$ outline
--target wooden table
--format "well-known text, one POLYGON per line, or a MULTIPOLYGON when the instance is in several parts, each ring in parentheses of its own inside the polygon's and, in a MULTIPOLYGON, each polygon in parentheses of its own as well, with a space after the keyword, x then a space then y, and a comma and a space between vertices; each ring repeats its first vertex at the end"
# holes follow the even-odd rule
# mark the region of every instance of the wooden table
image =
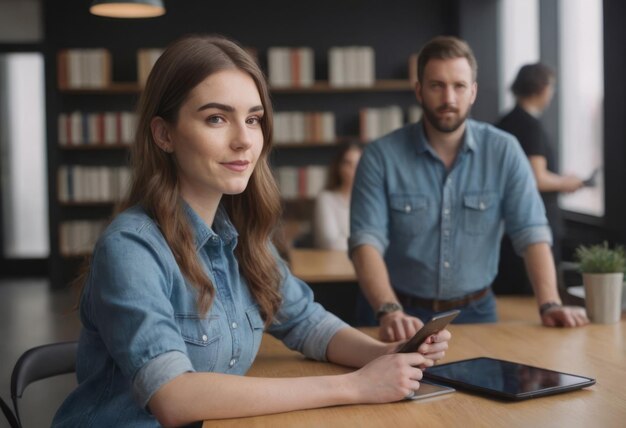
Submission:
POLYGON ((351 325, 356 325, 356 303, 359 290, 355 271, 346 251, 295 248, 289 251, 291 270, 294 275, 307 283, 314 292, 315 300, 320 303, 329 311, 333 313, 351 325))
MULTIPOLYGON (((458 391, 452 394, 420 401, 392 403, 388 404, 343 406, 237 419, 205 421, 204 428, 221 427, 460 427, 624 427, 626 422, 626 321, 612 325, 592 325, 575 329, 560 329, 546 328, 539 325, 534 302, 529 298, 506 298, 498 300, 500 313, 522 313, 525 317, 489 325, 454 325, 450 327, 453 337, 445 362, 480 356, 490 356, 592 377, 597 380, 596 385, 582 390, 518 402, 503 402, 458 391)), ((265 336, 257 359, 250 372, 249 376, 284 377, 346 373, 349 369, 331 364, 311 361, 289 350, 270 336, 265 336)), ((376 334, 376 330, 368 329, 367 334, 376 334)))
POLYGON ((292 273, 297 277, 308 283, 318 283, 355 282, 357 279, 353 266, 348 256, 346 251, 310 249, 303 249, 297 248, 289 250, 290 261, 292 273))

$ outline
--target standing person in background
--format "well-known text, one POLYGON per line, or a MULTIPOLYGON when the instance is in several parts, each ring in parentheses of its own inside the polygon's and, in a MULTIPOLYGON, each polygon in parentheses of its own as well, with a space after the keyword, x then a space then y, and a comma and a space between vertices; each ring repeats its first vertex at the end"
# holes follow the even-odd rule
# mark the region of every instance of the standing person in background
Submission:
MULTIPOLYGON (((546 132, 539 119, 541 115, 550 104, 554 94, 555 76, 553 71, 541 62, 522 66, 511 88, 516 100, 516 106, 496 124, 497 127, 514 135, 518 140, 529 159, 536 182, 545 206, 547 219, 552 230, 553 238, 552 251, 557 267, 561 260, 561 250, 560 243, 563 228, 561 214, 558 204, 558 196, 560 192, 568 193, 573 192, 583 187, 583 180, 573 175, 559 175, 554 150, 546 132)), ((494 282, 495 293, 510 294, 530 294, 532 291, 522 259, 515 253, 510 239, 505 235, 502 244, 499 272, 494 282)))
POLYGON ((347 250, 349 233, 349 210, 352 187, 357 166, 363 150, 358 143, 347 143, 342 146, 330 166, 326 189, 319 194, 315 202, 314 219, 314 243, 317 248, 336 250, 347 250))
POLYGON ((578 326, 588 323, 584 308, 562 306, 556 285, 556 274, 550 248, 551 236, 544 210, 528 161, 514 137, 492 126, 468 118, 477 94, 477 63, 470 47, 459 38, 443 36, 434 38, 423 47, 418 58, 418 81, 414 92, 424 111, 422 122, 405 126, 369 144, 365 149, 357 170, 352 194, 351 215, 350 253, 362 291, 380 324, 380 338, 391 341, 408 338, 435 312, 456 308, 462 311, 455 321, 469 323, 497 321, 496 302, 490 286, 497 272, 502 226, 511 235, 517 251, 524 256, 543 324, 547 326, 578 326))
POLYGON ((118 214, 97 242, 83 286, 80 303, 81 330, 76 367, 78 385, 58 410, 52 427, 141 427, 178 426, 205 419, 241 417, 352 403, 390 402, 413 396, 422 376, 422 369, 443 357, 451 333, 445 330, 429 337, 416 353, 395 354, 398 344, 384 344, 349 326, 314 302, 311 289, 292 275, 269 241, 280 217, 279 193, 268 164, 272 131, 272 110, 267 85, 257 63, 238 45, 221 37, 187 36, 171 44, 153 66, 139 103, 136 140, 132 150, 132 180, 130 193, 118 214), (345 375, 281 378, 243 377, 254 361, 265 329, 290 347, 311 358, 361 368, 345 375))

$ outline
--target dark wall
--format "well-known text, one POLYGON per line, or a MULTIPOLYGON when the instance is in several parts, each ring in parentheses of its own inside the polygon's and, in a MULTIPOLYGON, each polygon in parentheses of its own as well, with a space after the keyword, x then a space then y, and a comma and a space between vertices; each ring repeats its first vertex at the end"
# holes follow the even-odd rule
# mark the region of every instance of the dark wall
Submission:
POLYGON ((406 67, 397 61, 418 50, 425 41, 436 34, 453 31, 446 13, 453 1, 399 1, 351 0, 303 2, 271 0, 249 5, 241 2, 217 2, 202 0, 166 1, 167 14, 162 17, 142 20, 125 20, 97 17, 89 14, 86 0, 67 0, 47 8, 46 40, 54 47, 108 47, 114 52, 114 79, 119 80, 135 80, 134 62, 137 47, 162 47, 177 37, 191 32, 220 33, 234 38, 244 45, 258 48, 262 61, 267 46, 309 46, 315 48, 317 69, 320 78, 326 78, 326 53, 329 46, 357 44, 373 46, 376 53, 376 69, 379 78, 398 78, 406 76, 406 67))
MULTIPOLYGON (((559 70, 559 57, 558 42, 559 44, 558 0, 542 0, 540 4, 540 61, 546 64, 554 70, 559 70)), ((549 136, 551 141, 556 142, 560 141, 559 124, 559 107, 560 101, 558 96, 555 96, 546 110, 542 115, 541 120, 549 136)), ((559 81, 557 79, 556 86, 556 92, 560 91, 559 81)))
POLYGON ((459 20, 459 36, 466 40, 472 48, 476 57, 478 65, 478 96, 472 111, 472 116, 477 119, 493 123, 497 120, 499 115, 498 100, 499 96, 498 35, 497 31, 498 13, 498 0, 461 0, 458 8, 459 20))

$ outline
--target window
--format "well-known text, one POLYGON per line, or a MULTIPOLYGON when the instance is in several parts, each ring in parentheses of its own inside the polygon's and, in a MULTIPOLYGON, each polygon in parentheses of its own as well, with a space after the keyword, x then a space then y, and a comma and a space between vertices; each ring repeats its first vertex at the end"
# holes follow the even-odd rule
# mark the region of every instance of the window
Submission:
POLYGON ((540 54, 539 35, 539 7, 538 0, 502 0, 499 12, 499 39, 501 43, 499 47, 500 59, 500 67, 499 110, 501 115, 511 109, 515 103, 514 98, 510 91, 510 87, 514 80, 521 66, 539 61, 540 54))
MULTIPOLYGON (((602 169, 603 164, 603 103, 604 99, 603 84, 603 51, 602 0, 561 0, 559 4, 559 50, 560 54, 559 81, 560 129, 560 168, 562 173, 572 173, 582 177, 589 177, 596 168, 602 169)), ((596 177, 596 186, 588 187, 569 195, 561 195, 560 206, 566 210, 599 217, 605 215, 603 175, 601 170, 596 177)))
POLYGON ((0 119, 1 177, 3 248, 4 258, 46 258, 49 254, 46 148, 45 144, 44 79, 43 58, 40 53, 13 53, 0 55, 0 119))

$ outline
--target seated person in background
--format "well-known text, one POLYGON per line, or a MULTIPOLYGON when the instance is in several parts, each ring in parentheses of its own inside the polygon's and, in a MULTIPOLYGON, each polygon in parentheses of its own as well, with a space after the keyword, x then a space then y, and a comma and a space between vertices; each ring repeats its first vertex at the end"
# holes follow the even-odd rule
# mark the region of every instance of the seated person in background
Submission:
POLYGON ((309 286, 291 275, 284 262, 278 258, 270 240, 280 216, 279 193, 268 164, 272 111, 266 82, 256 62, 238 45, 221 37, 189 36, 171 44, 154 65, 139 103, 138 127, 132 153, 132 184, 122 209, 97 242, 83 285, 80 303, 81 330, 76 367, 78 386, 57 412, 53 427, 137 427, 178 426, 205 419, 240 417, 352 403, 400 401, 418 388, 423 369, 443 357, 450 335, 446 329, 432 336, 413 354, 392 354, 399 344, 384 344, 350 327, 315 303, 309 286), (265 329, 290 347, 311 358, 362 368, 344 375, 283 378, 242 377, 254 362, 265 329))
MULTIPOLYGON (((497 123, 497 127, 514 135, 518 140, 529 159, 536 182, 545 206, 547 219, 552 230, 553 238, 552 252, 557 267, 561 260, 562 219, 557 197, 560 192, 573 192, 583 187, 583 180, 573 175, 559 175, 554 150, 546 132, 538 118, 550 104, 554 92, 555 76, 553 71, 544 64, 536 63, 522 66, 511 88, 516 100, 516 106, 497 123)), ((499 272, 493 284, 494 292, 504 294, 531 294, 532 290, 522 259, 516 254, 509 238, 504 236, 502 243, 499 272)))
POLYGON ((337 155, 330 166, 326 189, 318 195, 315 204, 313 228, 314 236, 314 243, 316 248, 339 250, 347 250, 349 233, 349 215, 350 199, 355 172, 362 152, 361 146, 356 143, 347 143, 341 147, 337 155))
MULTIPOLYGON (((477 64, 471 49, 465 42, 454 37, 436 37, 423 47, 418 57, 418 79, 415 92, 424 112, 421 122, 405 126, 367 145, 358 167, 353 188, 350 215, 350 253, 361 289, 380 325, 380 338, 391 341, 409 337, 436 312, 458 308, 461 312, 455 320, 461 323, 496 322, 497 318, 496 304, 491 285, 497 270, 502 227, 512 234, 516 249, 524 256, 543 324, 547 326, 578 326, 588 323, 584 309, 561 305, 550 246, 551 236, 544 210, 528 161, 514 137, 490 125, 470 119, 469 114, 477 95, 477 64)), ((364 311, 359 311, 359 323, 368 323, 364 311)))

